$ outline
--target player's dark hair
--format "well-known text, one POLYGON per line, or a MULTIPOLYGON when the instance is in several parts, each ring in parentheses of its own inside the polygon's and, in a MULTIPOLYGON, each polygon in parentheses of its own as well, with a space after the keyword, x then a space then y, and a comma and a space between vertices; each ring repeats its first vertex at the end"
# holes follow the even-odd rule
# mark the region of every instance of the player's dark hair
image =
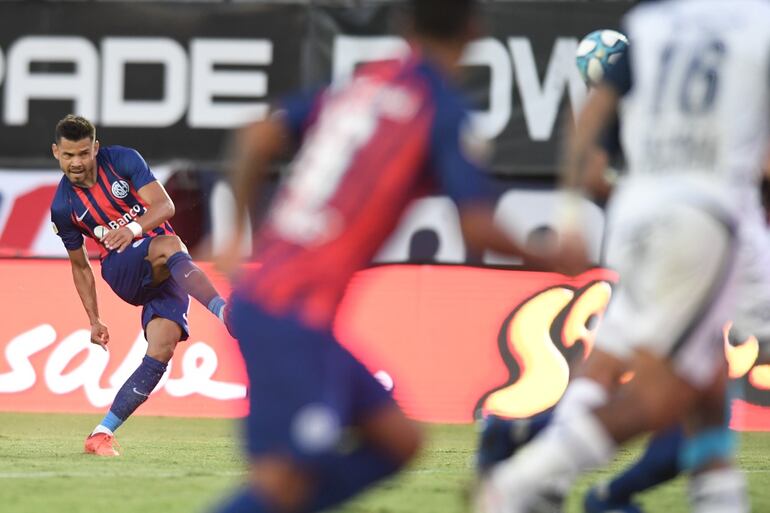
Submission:
POLYGON ((72 141, 78 141, 87 138, 94 142, 96 135, 96 130, 93 124, 87 119, 81 116, 69 114, 58 122, 55 129, 55 142, 59 143, 62 138, 72 141))
POLYGON ((450 39, 464 35, 468 28, 468 23, 475 12, 476 6, 476 0, 411 0, 410 4, 414 31, 419 35, 440 39, 450 39))

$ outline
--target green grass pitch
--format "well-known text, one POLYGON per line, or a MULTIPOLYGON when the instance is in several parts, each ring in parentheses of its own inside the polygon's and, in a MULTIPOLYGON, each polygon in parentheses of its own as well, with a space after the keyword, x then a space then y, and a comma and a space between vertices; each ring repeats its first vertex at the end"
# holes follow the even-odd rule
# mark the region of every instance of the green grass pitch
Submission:
MULTIPOLYGON (((0 510, 4 513, 35 513, 53 511, 60 513, 127 512, 151 513, 204 512, 243 477, 243 461, 239 451, 236 423, 225 420, 133 417, 118 433, 124 456, 114 459, 101 459, 81 453, 83 438, 100 418, 82 415, 22 414, 0 414, 0 510)), ((428 444, 419 460, 400 476, 383 484, 345 506, 342 511, 350 513, 449 513, 470 511, 463 497, 472 480, 471 460, 475 443, 475 432, 472 426, 427 425, 428 444)), ((770 512, 770 434, 751 433, 743 435, 739 462, 748 472, 754 513, 770 512)), ((649 512, 677 513, 687 511, 684 495, 685 480, 679 479, 641 497, 649 512)), ((567 512, 580 512, 580 495, 589 483, 630 462, 639 449, 637 444, 622 451, 612 469, 596 472, 581 480, 570 497, 567 512)))

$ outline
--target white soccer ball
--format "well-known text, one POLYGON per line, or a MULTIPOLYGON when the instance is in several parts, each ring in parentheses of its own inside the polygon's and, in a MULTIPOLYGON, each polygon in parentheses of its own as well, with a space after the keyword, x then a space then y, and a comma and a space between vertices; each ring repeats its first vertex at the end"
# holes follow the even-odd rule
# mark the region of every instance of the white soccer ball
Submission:
POLYGON ((101 240, 105 237, 109 230, 105 227, 100 225, 101 226, 96 226, 94 229, 94 235, 100 240, 101 240))
POLYGON ((608 29, 592 31, 580 41, 576 54, 576 63, 583 79, 588 86, 594 86, 601 82, 607 70, 619 60, 628 47, 628 39, 622 33, 608 29))

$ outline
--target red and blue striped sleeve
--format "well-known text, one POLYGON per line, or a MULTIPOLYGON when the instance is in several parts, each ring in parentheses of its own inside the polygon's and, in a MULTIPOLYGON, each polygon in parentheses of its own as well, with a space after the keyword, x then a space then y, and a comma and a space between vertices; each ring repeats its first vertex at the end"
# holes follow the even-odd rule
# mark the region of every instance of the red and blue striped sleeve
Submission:
POLYGON ((112 163, 119 175, 130 180, 133 184, 134 188, 138 190, 150 183, 156 181, 156 178, 139 152, 131 148, 116 146, 111 146, 109 149, 112 163))
POLYGON ((51 209, 51 220, 53 225, 53 229, 56 235, 60 237, 64 245, 67 250, 76 250, 82 247, 84 242, 83 234, 72 224, 71 213, 54 199, 51 209))

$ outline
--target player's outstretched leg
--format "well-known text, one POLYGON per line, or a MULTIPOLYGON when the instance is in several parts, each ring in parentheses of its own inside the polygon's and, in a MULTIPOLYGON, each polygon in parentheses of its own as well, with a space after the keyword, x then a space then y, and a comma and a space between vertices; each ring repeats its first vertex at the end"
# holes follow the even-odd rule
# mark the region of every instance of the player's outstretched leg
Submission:
POLYGON ((495 416, 489 416, 483 420, 477 457, 477 468, 482 475, 492 466, 510 457, 522 446, 530 441, 556 419, 564 419, 602 405, 606 402, 609 392, 617 387, 618 379, 625 370, 626 366, 624 362, 596 347, 581 367, 579 374, 570 384, 556 407, 526 419, 506 419, 495 416))
POLYGON ((178 236, 160 236, 154 238, 150 245, 147 258, 152 264, 154 282, 159 283, 168 278, 169 273, 179 285, 191 296, 208 309, 223 322, 225 321, 225 309, 226 303, 224 299, 217 291, 207 276, 193 261, 181 240, 178 236))
POLYGON ((175 322, 161 318, 155 318, 146 325, 146 336, 148 340, 148 351, 139 366, 119 390, 108 412, 104 418, 85 441, 85 452, 101 456, 118 456, 119 452, 115 448, 114 432, 121 426, 136 409, 147 400, 165 372, 176 345, 181 337, 181 328, 175 322))
POLYGON ((392 426, 398 429, 392 435, 399 440, 390 446, 383 446, 366 439, 356 448, 327 453, 305 463, 291 461, 276 457, 263 457, 256 460, 251 467, 250 486, 239 491, 217 509, 215 513, 275 513, 289 511, 297 513, 311 513, 328 509, 358 494, 370 486, 394 474, 412 458, 419 447, 420 437, 418 430, 395 408, 391 411, 383 411, 378 417, 383 420, 378 429, 380 436, 392 426))
POLYGON ((584 500, 584 509, 586 513, 602 513, 607 512, 630 513, 641 513, 641 508, 631 502, 634 495, 677 477, 680 471, 679 458, 680 450, 685 440, 684 432, 681 426, 677 426, 654 436, 650 441, 642 457, 632 466, 611 480, 593 487, 588 491, 584 500))
POLYGON ((577 412, 562 419, 558 418, 529 444, 528 450, 517 453, 514 457, 494 467, 483 480, 478 505, 480 510, 486 512, 506 511, 510 513, 538 511, 538 507, 551 507, 555 510, 574 480, 581 472, 608 462, 618 445, 643 432, 660 429, 672 424, 682 411, 686 411, 694 404, 698 391, 673 373, 663 361, 652 355, 640 353, 634 356, 636 377, 604 405, 592 411, 577 412))

